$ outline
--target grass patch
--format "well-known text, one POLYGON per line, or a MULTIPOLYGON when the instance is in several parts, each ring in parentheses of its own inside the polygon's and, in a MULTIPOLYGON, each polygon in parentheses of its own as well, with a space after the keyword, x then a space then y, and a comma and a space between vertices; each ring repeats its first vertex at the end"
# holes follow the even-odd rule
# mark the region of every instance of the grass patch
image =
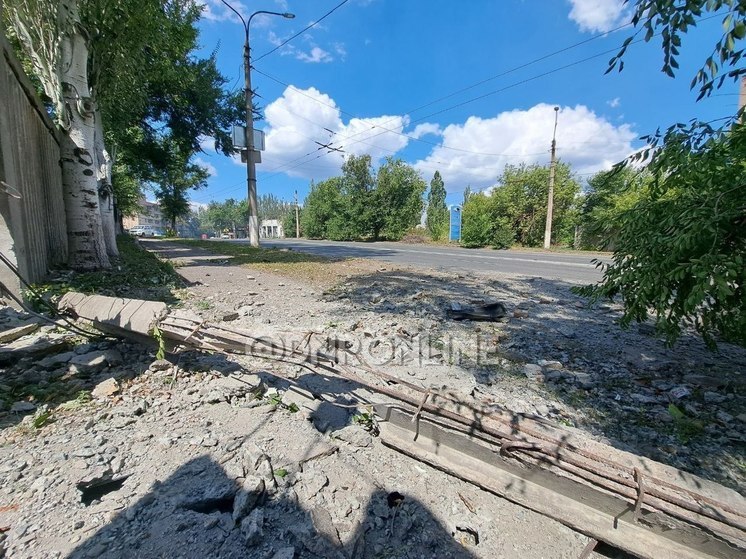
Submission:
POLYGON ((111 269, 88 272, 59 271, 50 282, 36 285, 35 289, 41 293, 52 296, 61 295, 69 291, 120 297, 126 297, 161 301, 174 304, 178 299, 173 292, 183 286, 183 282, 170 263, 141 248, 134 238, 129 235, 122 235, 117 238, 119 257, 112 259, 111 269))
POLYGON ((255 248, 245 243, 222 241, 180 239, 175 242, 215 253, 216 257, 221 256, 233 257, 227 264, 232 265, 246 265, 255 270, 268 272, 324 288, 331 287, 352 276, 373 273, 381 267, 380 262, 360 258, 346 259, 336 259, 310 254, 304 252, 277 248, 255 248))
POLYGON ((290 250, 274 248, 258 248, 252 247, 246 243, 238 243, 234 242, 184 239, 177 242, 190 246, 207 250, 220 255, 231 256, 234 264, 277 264, 318 263, 333 262, 328 258, 290 250))

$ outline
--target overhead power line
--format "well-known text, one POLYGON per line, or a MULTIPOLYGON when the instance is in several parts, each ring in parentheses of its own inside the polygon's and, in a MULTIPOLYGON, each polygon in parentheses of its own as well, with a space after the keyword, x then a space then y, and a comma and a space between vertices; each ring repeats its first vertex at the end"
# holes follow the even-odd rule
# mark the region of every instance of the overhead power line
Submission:
POLYGON ((254 63, 270 55, 293 40, 318 24, 348 2, 350 0, 344 0, 337 5, 321 17, 313 22, 297 33, 283 41, 272 49, 252 61, 254 63))

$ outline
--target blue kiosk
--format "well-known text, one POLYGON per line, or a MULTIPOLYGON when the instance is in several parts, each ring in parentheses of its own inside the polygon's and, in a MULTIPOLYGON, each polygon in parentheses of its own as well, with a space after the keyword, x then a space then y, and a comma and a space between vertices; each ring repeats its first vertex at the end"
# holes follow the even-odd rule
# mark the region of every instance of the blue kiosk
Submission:
POLYGON ((462 207, 458 205, 451 205, 449 208, 450 223, 449 230, 449 241, 453 241, 460 242, 461 238, 462 211, 462 207))

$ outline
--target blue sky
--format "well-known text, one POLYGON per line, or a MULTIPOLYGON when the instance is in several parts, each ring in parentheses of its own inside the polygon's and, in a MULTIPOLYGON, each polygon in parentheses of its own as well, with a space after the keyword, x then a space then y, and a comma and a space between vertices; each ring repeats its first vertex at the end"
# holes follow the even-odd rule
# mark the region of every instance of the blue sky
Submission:
MULTIPOLYGON (((259 60, 267 52, 337 6, 342 0, 235 0, 230 3, 244 15, 258 10, 291 11, 296 19, 260 15, 253 19, 250 36, 255 69, 251 79, 267 118, 255 125, 266 132, 266 150, 258 170, 258 194, 272 193, 290 201, 296 188, 302 200, 311 182, 339 174, 343 154, 318 151, 316 142, 331 143, 348 154, 370 153, 378 164, 386 156, 399 157, 416 167, 428 183, 436 169, 443 175, 451 203, 460 201, 465 186, 478 190, 492 186, 506 164, 548 163, 555 105, 560 107, 557 140, 558 157, 571 164, 581 180, 617 162, 643 144, 637 138, 658 128, 694 118, 709 120, 733 113, 737 104, 737 85, 729 82, 714 96, 696 103, 696 93, 689 90, 689 82, 721 34, 722 16, 706 21, 685 37, 676 80, 661 73, 662 55, 658 38, 629 47, 623 72, 603 75, 609 59, 633 28, 616 29, 630 20, 621 0, 350 0, 307 32, 259 60)), ((218 47, 218 66, 236 88, 243 88, 242 63, 243 29, 237 18, 218 0, 203 0, 204 10, 200 26, 203 55, 218 47)), ((207 138, 198 160, 212 172, 207 188, 191 193, 195 203, 246 197, 245 165, 214 152, 207 138)))

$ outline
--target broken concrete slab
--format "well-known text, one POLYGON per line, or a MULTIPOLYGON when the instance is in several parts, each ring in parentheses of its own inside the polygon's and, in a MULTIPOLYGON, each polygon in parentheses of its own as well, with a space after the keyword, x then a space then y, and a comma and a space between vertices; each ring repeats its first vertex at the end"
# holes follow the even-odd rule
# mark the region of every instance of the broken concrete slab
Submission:
POLYGON ((34 332, 39 329, 40 325, 34 321, 30 323, 13 328, 0 332, 0 343, 6 343, 14 341, 34 332))
POLYGON ((0 349, 0 364, 15 363, 26 357, 32 357, 36 358, 64 351, 70 348, 72 344, 73 336, 66 334, 58 336, 49 336, 41 338, 20 339, 5 345, 0 349))
POLYGON ((80 355, 76 355, 70 359, 69 364, 76 367, 80 371, 90 373, 96 373, 101 371, 109 365, 104 351, 95 351, 80 355))
POLYGON ((113 378, 109 378, 100 383, 92 390, 91 395, 94 398, 98 399, 102 399, 113 395, 119 392, 120 387, 117 381, 113 378))
POLYGON ((134 337, 141 340, 155 341, 151 336, 153 329, 161 319, 168 315, 168 308, 165 303, 121 298, 117 298, 69 292, 64 295, 58 305, 59 310, 69 312, 81 318, 91 321, 99 329, 121 336, 134 337))

